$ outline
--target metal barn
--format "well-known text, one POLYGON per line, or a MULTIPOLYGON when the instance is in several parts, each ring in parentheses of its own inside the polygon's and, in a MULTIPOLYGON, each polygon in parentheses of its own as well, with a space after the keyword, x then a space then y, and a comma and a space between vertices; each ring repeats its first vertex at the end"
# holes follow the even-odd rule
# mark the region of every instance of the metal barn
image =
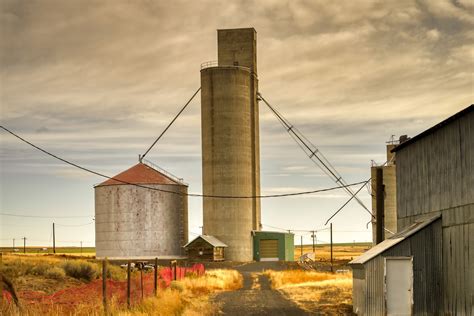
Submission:
POLYGON ((440 215, 435 216, 415 223, 404 230, 385 240, 369 250, 361 256, 350 262, 353 272, 353 300, 354 312, 360 315, 386 315, 388 310, 397 315, 408 315, 415 313, 424 312, 428 314, 434 314, 441 309, 440 301, 432 299, 441 295, 441 272, 442 267, 441 256, 441 224, 440 215))
POLYGON ((277 232, 267 231, 253 231, 253 238, 254 260, 257 261, 294 261, 294 234, 290 233, 277 232))
MULTIPOLYGON (((397 229, 405 232, 416 223, 425 222, 427 218, 441 217, 415 234, 410 234, 396 246, 388 247, 369 260, 364 261, 365 254, 353 261, 352 266, 360 265, 354 269, 354 289, 353 294, 354 310, 360 314, 379 315, 384 311, 390 314, 390 310, 384 310, 386 303, 374 296, 382 296, 384 292, 383 284, 384 266, 381 261, 388 256, 413 256, 413 315, 474 315, 474 104, 466 108, 429 129, 401 144, 395 148, 397 164, 396 176, 397 180, 397 229)), ((388 244, 395 239, 391 238, 379 245, 388 244)))

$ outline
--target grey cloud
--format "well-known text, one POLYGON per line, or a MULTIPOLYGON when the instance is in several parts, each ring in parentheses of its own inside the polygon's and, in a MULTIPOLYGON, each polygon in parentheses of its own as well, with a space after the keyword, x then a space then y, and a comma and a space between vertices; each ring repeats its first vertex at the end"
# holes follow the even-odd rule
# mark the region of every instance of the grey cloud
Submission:
MULTIPOLYGON (((113 174, 136 162, 136 158, 154 139, 199 85, 199 67, 202 62, 216 59, 216 28, 255 26, 258 34, 259 87, 264 96, 317 145, 334 165, 349 178, 359 180, 368 176, 370 159, 384 161, 384 142, 393 134, 416 134, 472 103, 473 1, 323 1, 209 1, 124 1, 72 0, 0 1, 0 89, 1 123, 54 152, 113 174)), ((312 165, 261 103, 262 183, 271 186, 313 186, 331 183, 312 165), (308 167, 308 173, 284 169, 292 166, 308 167)), ((151 159, 190 181, 195 192, 200 186, 200 113, 199 96, 150 155, 151 159)), ((52 173, 39 167, 45 158, 2 133, 0 157, 3 173, 27 163, 21 172, 52 173)), ((59 176, 75 178, 77 173, 61 170, 59 176)))

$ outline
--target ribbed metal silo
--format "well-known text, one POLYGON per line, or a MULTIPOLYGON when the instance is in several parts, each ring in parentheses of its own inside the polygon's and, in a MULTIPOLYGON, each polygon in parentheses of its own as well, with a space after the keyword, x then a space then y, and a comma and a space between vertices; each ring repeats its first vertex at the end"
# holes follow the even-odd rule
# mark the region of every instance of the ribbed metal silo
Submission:
MULTIPOLYGON (((255 29, 218 30, 218 38, 219 60, 217 65, 207 64, 201 71, 201 90, 203 191, 204 195, 223 196, 256 196, 260 194, 259 138, 257 92, 257 84, 255 50, 255 29)), ((252 230, 260 230, 260 202, 258 198, 243 199, 203 198, 203 224, 204 234, 215 236, 229 246, 226 250, 226 259, 236 261, 252 261, 252 230)))
POLYGON ((187 185, 167 174, 143 163, 139 163, 131 168, 115 176, 114 178, 131 184, 126 184, 112 179, 95 186, 95 214, 96 236, 96 254, 97 258, 110 257, 157 256, 165 258, 184 255, 182 247, 188 240, 188 218, 187 185), (178 193, 170 193, 139 187, 132 184, 137 184, 152 188, 178 193))

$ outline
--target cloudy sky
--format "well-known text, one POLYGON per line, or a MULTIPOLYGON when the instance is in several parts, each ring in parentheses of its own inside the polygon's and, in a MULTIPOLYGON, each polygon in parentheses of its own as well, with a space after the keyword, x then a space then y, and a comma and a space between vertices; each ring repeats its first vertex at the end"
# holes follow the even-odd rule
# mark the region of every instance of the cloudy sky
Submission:
MULTIPOLYGON (((200 85, 200 63, 217 59, 216 28, 255 27, 258 33, 259 91, 322 151, 349 183, 370 178, 370 161, 385 162, 385 142, 393 135, 414 135, 473 103, 473 74, 474 4, 469 0, 367 1, 144 1, 1 1, 0 80, 1 124, 53 153, 100 172, 113 175, 137 163, 137 159, 200 85)), ((1 131, 1 212, 25 215, 56 216, 58 245, 93 244, 94 185, 104 180, 72 168, 42 154, 1 131), (59 218, 62 216, 85 216, 74 218, 59 218)), ((261 171, 262 193, 284 193, 329 187, 334 185, 300 150, 267 109, 261 104, 261 171)), ((200 103, 198 97, 148 156, 153 162, 185 179, 190 185, 189 192, 201 192, 200 103)), ((348 197, 342 192, 334 191, 326 194, 262 201, 262 224, 291 229, 318 229, 348 197)), ((52 218, 42 218, 0 216, 2 245, 11 245, 12 238, 27 237, 31 245, 50 245, 52 218)), ((365 225, 371 218, 357 203, 352 202, 333 220, 336 241, 371 240, 365 225)), ((201 199, 190 198, 190 230, 198 234, 202 221, 201 199)), ((370 206, 368 192, 364 189, 359 196, 370 206)), ((329 239, 325 232, 317 236, 323 242, 329 239)))

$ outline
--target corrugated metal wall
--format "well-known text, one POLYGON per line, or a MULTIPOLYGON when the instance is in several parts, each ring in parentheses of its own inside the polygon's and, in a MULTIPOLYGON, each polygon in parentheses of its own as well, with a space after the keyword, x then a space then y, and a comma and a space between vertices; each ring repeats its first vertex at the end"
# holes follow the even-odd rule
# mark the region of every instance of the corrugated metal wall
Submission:
POLYGON ((436 298, 441 298, 442 268, 441 252, 442 246, 441 230, 442 232, 441 220, 437 220, 431 224, 400 243, 389 249, 380 255, 365 263, 365 280, 364 277, 364 270, 355 268, 353 274, 354 311, 361 315, 385 315, 384 270, 384 257, 413 256, 414 312, 415 315, 434 315, 441 311, 442 305, 442 300, 436 298))
POLYGON ((443 304, 441 311, 448 315, 474 315, 474 144, 474 111, 463 116, 444 126, 440 129, 411 144, 397 152, 397 183, 398 227, 399 231, 427 213, 433 214, 442 213, 442 232, 443 240, 442 254, 439 253, 440 258, 433 256, 431 260, 443 260, 441 295, 443 304))

